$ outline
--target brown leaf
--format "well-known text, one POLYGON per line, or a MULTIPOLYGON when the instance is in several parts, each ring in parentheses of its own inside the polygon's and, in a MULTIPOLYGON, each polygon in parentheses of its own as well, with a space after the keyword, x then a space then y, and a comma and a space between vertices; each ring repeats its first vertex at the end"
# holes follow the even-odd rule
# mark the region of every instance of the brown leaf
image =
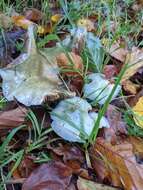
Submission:
POLYGON ((78 163, 83 163, 85 161, 83 152, 82 152, 78 147, 66 144, 65 145, 59 144, 59 147, 54 147, 48 146, 48 149, 50 149, 56 154, 59 156, 63 156, 63 160, 64 162, 65 163, 70 160, 76 160, 80 162, 78 163))
POLYGON ((76 92, 76 94, 80 96, 80 94, 81 94, 84 82, 82 77, 78 76, 76 77, 72 77, 74 78, 70 79, 68 86, 69 88, 72 92, 76 92))
POLYGON ((142 67, 143 67, 143 50, 135 47, 132 50, 132 52, 128 53, 126 59, 125 64, 126 62, 129 66, 129 67, 123 76, 121 81, 123 82, 124 81, 128 79, 135 74, 138 70, 139 69, 142 67))
POLYGON ((117 188, 110 187, 102 184, 97 183, 92 181, 86 180, 80 177, 77 182, 77 184, 78 190, 117 190, 117 188))
POLYGON ((27 109, 23 107, 19 107, 17 108, 12 110, 6 111, 1 111, 0 114, 0 129, 11 128, 16 127, 20 125, 24 122, 27 111, 27 109))
POLYGON ((118 71, 115 65, 105 65, 103 72, 105 75, 107 79, 111 79, 112 78, 118 74, 118 71))
POLYGON ((32 8, 28 10, 27 10, 24 15, 25 15, 25 18, 34 22, 37 22, 41 20, 43 15, 42 16, 42 12, 37 9, 33 8, 32 8))
POLYGON ((103 131, 104 129, 104 134, 106 141, 110 142, 115 143, 116 139, 117 141, 117 136, 120 134, 127 134, 126 125, 122 120, 122 113, 116 109, 118 108, 112 105, 109 105, 107 111, 106 116, 107 114, 107 118, 109 122, 110 128, 104 128, 103 131))
POLYGON ((137 163, 136 160, 135 156, 133 152, 133 148, 132 144, 126 141, 123 141, 119 143, 121 144, 111 145, 112 144, 106 142, 103 138, 98 138, 95 145, 92 148, 91 154, 92 164, 97 174, 101 179, 102 176, 102 180, 108 179, 112 185, 126 189, 127 190, 138 190, 143 189, 143 178, 142 174, 143 170, 143 165, 137 163), (102 163, 105 170, 105 173, 101 175, 101 170, 100 172, 96 166, 100 163, 102 163))
POLYGON ((13 173, 13 175, 14 179, 23 178, 25 178, 29 176, 32 172, 32 171, 38 167, 38 164, 34 163, 34 159, 36 158, 29 155, 25 155, 23 159, 18 167, 13 173))
POLYGON ((137 94, 138 90, 140 87, 140 86, 136 84, 129 80, 125 80, 122 84, 124 90, 128 93, 132 95, 133 95, 137 94))
POLYGON ((66 76, 76 76, 80 75, 77 73, 80 72, 82 73, 83 69, 83 63, 81 57, 76 54, 72 52, 67 54, 69 55, 68 56, 64 53, 59 54, 57 57, 57 61, 58 65, 66 76), (71 58, 71 63, 70 61, 71 58))
POLYGON ((112 44, 109 50, 107 50, 110 55, 114 58, 122 62, 124 62, 126 58, 126 56, 128 52, 126 49, 121 47, 120 44, 121 43, 116 42, 118 43, 114 43, 113 46, 112 44))
POLYGON ((61 162, 55 162, 53 161, 46 164, 43 164, 35 170, 32 173, 23 185, 22 190, 60 190, 66 190, 70 184, 71 179, 72 175, 72 170, 61 162))
POLYGON ((139 162, 143 160, 143 142, 141 138, 137 138, 137 137, 130 136, 127 140, 133 145, 133 149, 134 153, 136 156, 139 162))

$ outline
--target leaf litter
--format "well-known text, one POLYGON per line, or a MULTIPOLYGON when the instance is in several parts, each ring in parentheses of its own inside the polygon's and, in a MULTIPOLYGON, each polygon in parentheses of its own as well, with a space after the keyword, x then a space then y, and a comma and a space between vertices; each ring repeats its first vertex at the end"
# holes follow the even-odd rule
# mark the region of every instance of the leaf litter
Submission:
POLYGON ((26 6, 21 15, 12 9, 8 14, 0 13, 0 23, 1 27, 0 60, 1 67, 0 71, 2 92, 0 102, 0 107, 4 108, 0 111, 0 130, 2 131, 0 141, 2 145, 0 149, 1 154, 0 159, 1 179, 0 188, 11 189, 55 189, 68 190, 114 189, 141 190, 143 187, 142 171, 143 167, 142 163, 143 157, 141 132, 143 135, 142 126, 142 66, 142 43, 140 39, 142 38, 141 30, 142 23, 140 22, 139 15, 135 10, 141 11, 142 2, 126 2, 124 1, 113 3, 94 2, 95 7, 88 2, 83 3, 74 1, 65 3, 56 1, 48 5, 48 14, 44 12, 47 11, 47 4, 42 4, 38 1, 31 6, 26 6), (17 106, 10 110, 5 110, 3 95, 11 105, 14 101, 17 106), (24 42, 25 48, 17 49, 20 39, 24 42), (126 113, 131 118, 127 120, 126 113), (121 72, 124 67, 124 74, 121 72), (124 75, 120 79, 120 74, 124 75), (36 45, 42 43, 42 46, 36 45))

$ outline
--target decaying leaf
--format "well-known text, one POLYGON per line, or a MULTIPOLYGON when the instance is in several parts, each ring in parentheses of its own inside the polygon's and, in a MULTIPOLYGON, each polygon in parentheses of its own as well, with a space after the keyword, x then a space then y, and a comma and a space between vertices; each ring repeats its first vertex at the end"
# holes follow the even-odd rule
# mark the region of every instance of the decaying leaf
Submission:
POLYGON ((143 189, 143 175, 142 177, 143 169, 143 165, 137 163, 136 158, 133 152, 133 148, 132 144, 127 141, 123 141, 118 144, 114 145, 112 145, 104 140, 103 138, 99 138, 96 140, 96 144, 92 147, 91 156, 92 161, 92 165, 95 170, 97 174, 102 180, 106 180, 110 181, 112 185, 129 190, 134 190, 143 189), (99 171, 99 167, 100 165, 100 169, 99 171))
POLYGON ((140 87, 140 86, 134 83, 130 80, 124 80, 126 81, 122 82, 123 89, 128 93, 132 95, 136 95, 140 87))
MULTIPOLYGON (((77 97, 73 97, 75 98, 72 98, 61 101, 51 113, 52 123, 51 125, 54 131, 60 136, 64 139, 70 141, 75 142, 79 142, 84 143, 88 138, 90 135, 94 126, 95 120, 97 119, 98 115, 98 113, 92 112, 89 113, 90 110, 92 110, 92 108, 90 104, 85 100, 81 98, 77 97)), ((109 127, 108 121, 107 121, 105 117, 102 117, 99 128, 104 127, 109 127)))
POLYGON ((18 107, 18 108, 7 111, 1 111, 0 114, 0 129, 11 128, 16 127, 20 125, 24 122, 26 115, 27 111, 26 109, 22 107, 18 107))
POLYGON ((29 21, 37 22, 41 20, 43 15, 42 12, 37 9, 33 8, 29 9, 24 13, 26 14, 24 14, 26 19, 31 20, 29 21))
POLYGON ((52 150, 56 155, 64 157, 63 158, 64 163, 68 163, 66 162, 75 160, 82 164, 85 162, 84 154, 83 153, 80 149, 80 148, 77 147, 72 145, 64 144, 66 145, 59 144, 59 146, 57 147, 54 146, 53 148, 51 145, 48 145, 48 149, 52 150))
POLYGON ((84 179, 80 177, 79 178, 77 182, 78 190, 117 190, 117 188, 110 187, 105 185, 101 184, 91 181, 84 179))
POLYGON ((24 17, 26 16, 18 15, 19 16, 15 15, 17 16, 12 16, 12 20, 15 25, 24 29, 28 29, 28 27, 32 24, 34 24, 29 20, 24 17))
POLYGON ((70 54, 69 52, 67 56, 65 53, 62 53, 60 54, 56 57, 58 65, 61 69, 62 72, 67 76, 75 76, 79 75, 80 72, 82 75, 83 69, 83 65, 81 57, 72 52, 70 54), (69 55, 69 59, 68 57, 69 55), (70 60, 71 58, 71 62, 70 60))
POLYGON ((121 47, 119 43, 117 42, 113 44, 112 44, 110 48, 111 49, 107 49, 107 52, 114 58, 122 62, 123 64, 125 62, 128 51, 129 50, 124 49, 126 48, 121 47))
POLYGON ((58 67, 56 61, 56 55, 62 52, 59 48, 48 49, 44 51, 38 51, 35 44, 34 33, 34 26, 30 25, 28 29, 28 34, 29 40, 27 53, 23 53, 6 68, 0 70, 0 74, 3 80, 2 89, 3 87, 3 93, 5 97, 9 100, 13 100, 15 98, 20 102, 28 106, 33 105, 40 105, 47 96, 49 100, 53 101, 62 97, 67 97, 72 96, 75 94, 70 92, 65 89, 62 82, 58 76, 59 72, 58 67))
POLYGON ((65 190, 69 187, 72 175, 72 170, 61 162, 50 162, 46 164, 43 164, 35 170, 32 173, 27 179, 23 185, 22 190, 58 190, 65 190))
POLYGON ((134 48, 133 47, 132 52, 128 53, 126 59, 125 63, 128 64, 129 67, 128 68, 123 76, 121 81, 123 82, 124 81, 128 79, 135 74, 138 70, 139 69, 142 67, 143 67, 143 51, 142 49, 134 48))
POLYGON ((38 166, 39 165, 34 162, 34 159, 36 159, 36 157, 29 155, 24 155, 24 156, 20 164, 17 168, 18 169, 14 170, 13 174, 12 174, 14 179, 25 178, 26 178, 33 172, 34 168, 35 170, 38 166))
MULTIPOLYGON (((114 83, 109 82, 105 77, 103 74, 99 73, 93 73, 95 74, 90 74, 87 76, 87 80, 89 80, 89 83, 85 84, 83 88, 84 96, 88 99, 97 103, 101 104, 101 105, 105 103, 111 92, 114 86, 114 83)), ((112 98, 113 99, 118 95, 121 89, 121 87, 119 84, 118 87, 116 89, 112 98)))
POLYGON ((143 128, 143 95, 142 98, 141 96, 136 104, 133 108, 134 116, 133 117, 135 122, 139 127, 143 128))
POLYGON ((106 116, 110 126, 110 128, 104 128, 104 137, 108 143, 109 142, 115 143, 117 140, 119 135, 122 134, 127 135, 127 131, 126 127, 127 127, 125 122, 123 122, 122 115, 122 113, 113 105, 109 105, 107 109, 106 116))
POLYGON ((114 65, 105 65, 104 68, 103 73, 107 79, 111 79, 117 75, 118 73, 117 67, 114 65))

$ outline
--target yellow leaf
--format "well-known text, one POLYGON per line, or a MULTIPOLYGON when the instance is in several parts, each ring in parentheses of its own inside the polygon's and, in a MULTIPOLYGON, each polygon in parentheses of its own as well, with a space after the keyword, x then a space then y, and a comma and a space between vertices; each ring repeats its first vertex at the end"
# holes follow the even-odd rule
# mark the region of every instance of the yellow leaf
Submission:
POLYGON ((143 97, 140 97, 138 101, 134 107, 133 108, 134 116, 134 120, 137 125, 142 128, 143 128, 143 97))
POLYGON ((50 26, 38 26, 37 32, 39 35, 48 34, 46 33, 51 33, 52 31, 52 27, 50 26))
POLYGON ((60 14, 56 14, 52 16, 51 17, 51 21, 55 23, 56 23, 61 19, 61 15, 60 14))
POLYGON ((28 27, 32 24, 34 23, 32 22, 24 17, 25 16, 19 15, 21 16, 14 16, 13 15, 12 20, 15 25, 24 29, 28 29, 28 27))

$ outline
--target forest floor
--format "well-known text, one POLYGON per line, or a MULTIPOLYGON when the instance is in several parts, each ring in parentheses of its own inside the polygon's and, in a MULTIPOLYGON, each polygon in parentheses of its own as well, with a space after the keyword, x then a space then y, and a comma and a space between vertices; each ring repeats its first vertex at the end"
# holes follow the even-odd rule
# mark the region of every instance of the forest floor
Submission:
POLYGON ((0 190, 124 190, 143 190, 143 184, 143 0, 104 0, 100 1, 92 0, 75 0, 71 1, 65 0, 54 1, 38 0, 19 1, 1 0, 0 5, 0 190))

